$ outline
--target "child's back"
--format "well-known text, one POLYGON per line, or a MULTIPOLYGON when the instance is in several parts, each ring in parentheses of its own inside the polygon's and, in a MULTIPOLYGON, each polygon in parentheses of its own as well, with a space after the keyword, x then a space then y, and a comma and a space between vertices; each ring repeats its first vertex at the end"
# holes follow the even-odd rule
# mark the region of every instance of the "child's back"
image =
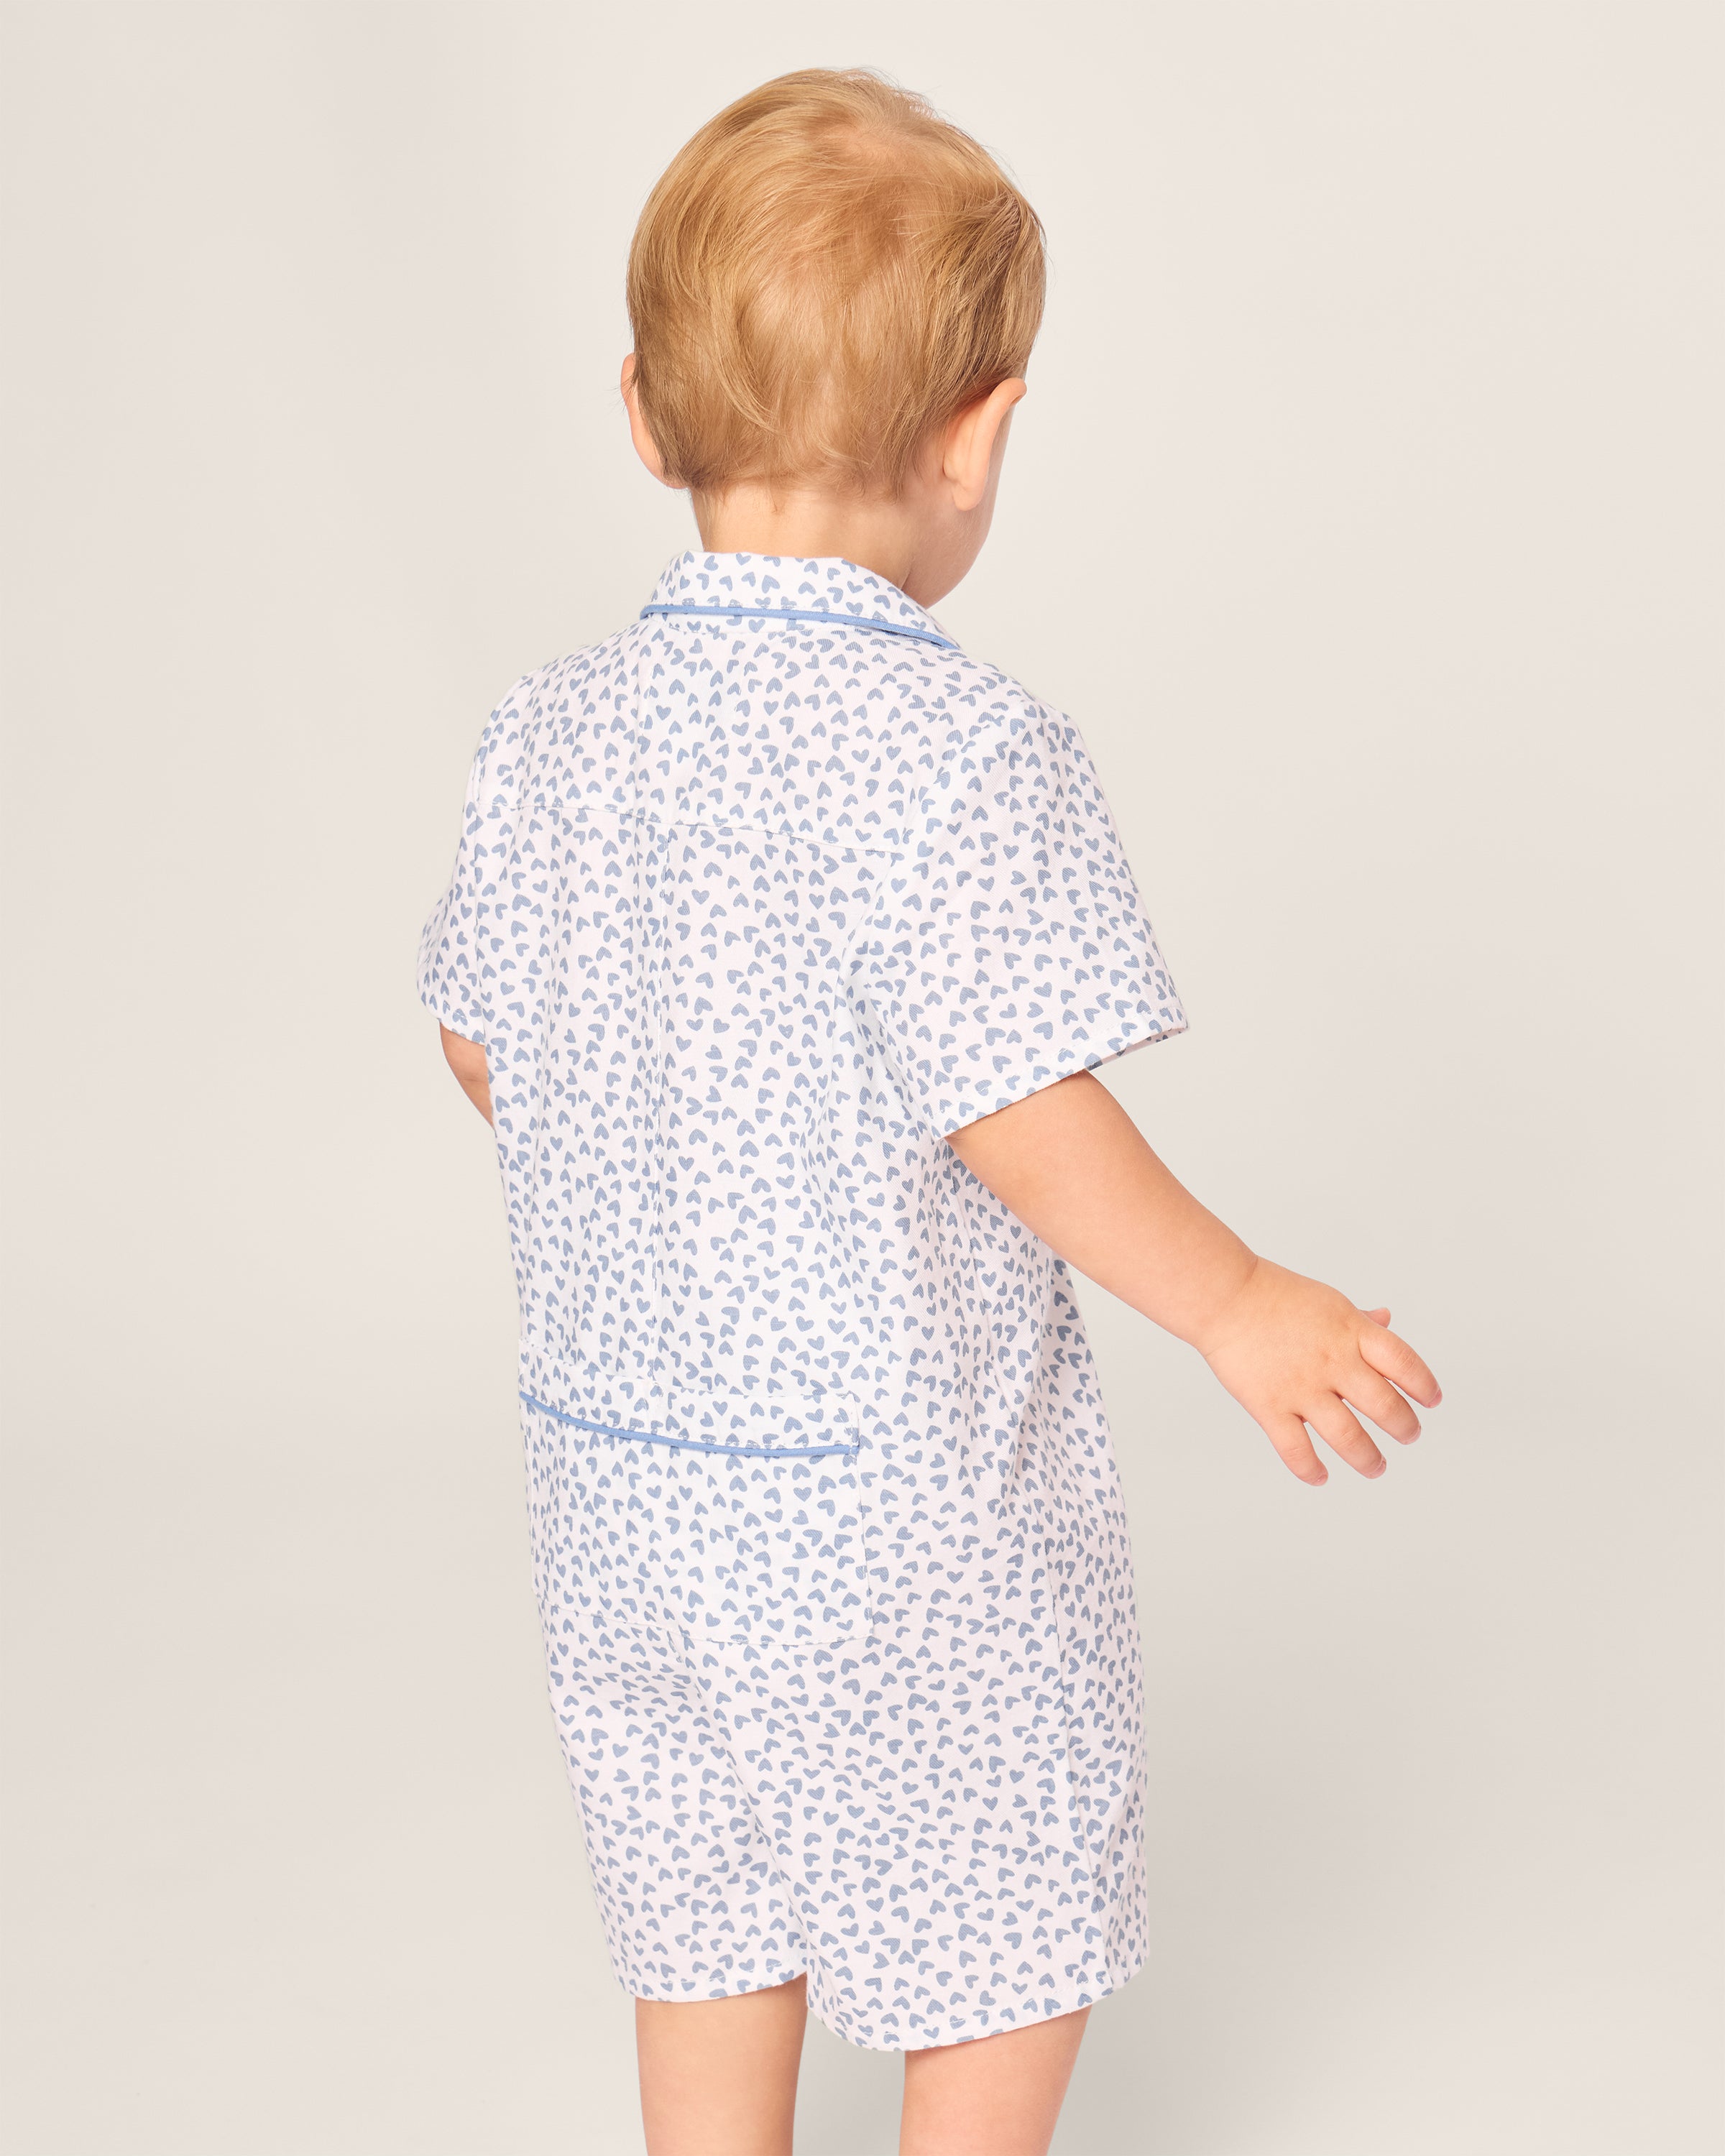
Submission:
POLYGON ((1055 1377, 1041 1365, 1050 1259, 960 1167, 942 1137, 1040 1085, 1183 1024, 1076 732, 996 671, 968 659, 896 588, 853 564, 689 554, 670 567, 639 623, 519 684, 487 726, 458 876, 425 939, 427 998, 452 1029, 485 1041, 521 1271, 525 1392, 562 1413, 700 1444, 854 1446, 860 1401, 920 1431, 967 1479, 979 1454, 999 1494, 1003 1423, 1055 1377))

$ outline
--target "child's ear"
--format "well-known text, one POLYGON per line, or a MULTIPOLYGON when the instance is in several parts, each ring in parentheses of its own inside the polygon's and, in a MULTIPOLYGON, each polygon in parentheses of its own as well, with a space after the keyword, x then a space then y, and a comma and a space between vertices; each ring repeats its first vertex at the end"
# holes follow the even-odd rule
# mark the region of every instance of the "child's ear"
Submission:
POLYGON ((987 495, 998 449, 1003 447, 1002 433, 1012 408, 1027 392, 1027 383, 1015 377, 998 385, 993 391, 960 412, 949 424, 942 457, 942 473, 952 489, 954 506, 963 513, 975 509, 987 495))
POLYGON ((628 414, 632 440, 639 458, 651 475, 663 485, 674 487, 675 484, 667 475, 665 463, 642 416, 635 382, 636 364, 634 353, 631 352, 623 361, 620 388, 628 414))

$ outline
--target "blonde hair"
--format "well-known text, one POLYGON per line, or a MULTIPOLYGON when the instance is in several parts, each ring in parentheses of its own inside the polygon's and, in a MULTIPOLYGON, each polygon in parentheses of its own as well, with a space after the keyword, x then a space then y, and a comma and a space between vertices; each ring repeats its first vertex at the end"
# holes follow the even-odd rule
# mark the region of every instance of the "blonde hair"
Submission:
POLYGON ((810 69, 783 75, 747 94, 704 125, 673 161, 645 203, 631 247, 626 288, 641 412, 673 483, 709 494, 746 479, 899 491, 926 437, 976 398, 1024 372, 1040 321, 1045 284, 1043 228, 1029 203, 983 148, 924 102, 868 69, 810 69))

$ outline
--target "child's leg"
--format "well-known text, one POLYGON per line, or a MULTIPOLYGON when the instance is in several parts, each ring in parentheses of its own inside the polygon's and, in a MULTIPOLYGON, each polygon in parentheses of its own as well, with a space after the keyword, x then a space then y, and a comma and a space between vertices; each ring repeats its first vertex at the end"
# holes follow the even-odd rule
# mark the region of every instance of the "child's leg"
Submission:
POLYGON ((723 1999, 675 2004, 636 1999, 636 2031, 643 2116, 648 2156, 791 2156, 797 2080, 806 2022, 806 1979, 800 1976, 788 1983, 723 1999))
POLYGON ((952 2046, 910 2051, 905 2055, 905 2092, 899 2156, 1045 2156, 1087 2020, 1087 2008, 1025 2027, 952 2046))

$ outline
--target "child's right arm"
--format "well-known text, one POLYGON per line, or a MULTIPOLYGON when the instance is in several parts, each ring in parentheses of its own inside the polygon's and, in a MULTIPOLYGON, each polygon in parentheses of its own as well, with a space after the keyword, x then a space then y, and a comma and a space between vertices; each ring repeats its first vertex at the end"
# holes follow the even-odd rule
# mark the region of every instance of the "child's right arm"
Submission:
POLYGON ((1419 1421, 1404 1394, 1430 1408, 1441 1399, 1435 1378, 1418 1356, 1388 1329, 1389 1311, 1362 1312, 1337 1291, 1260 1259, 1173 1178, 1109 1092, 1086 1071, 1051 1084, 949 1135, 948 1142, 967 1167, 1065 1261, 1200 1351, 1221 1383, 1260 1424, 1293 1474, 1313 1486, 1328 1479, 1307 1435, 1308 1424, 1348 1463, 1368 1477, 1383 1472, 1384 1460, 1350 1406, 1403 1444, 1420 1435, 1419 1421))
POLYGON ((453 1032, 448 1026, 440 1024, 441 1041, 446 1060, 465 1094, 490 1123, 494 1119, 489 1086, 487 1052, 484 1045, 453 1032))

